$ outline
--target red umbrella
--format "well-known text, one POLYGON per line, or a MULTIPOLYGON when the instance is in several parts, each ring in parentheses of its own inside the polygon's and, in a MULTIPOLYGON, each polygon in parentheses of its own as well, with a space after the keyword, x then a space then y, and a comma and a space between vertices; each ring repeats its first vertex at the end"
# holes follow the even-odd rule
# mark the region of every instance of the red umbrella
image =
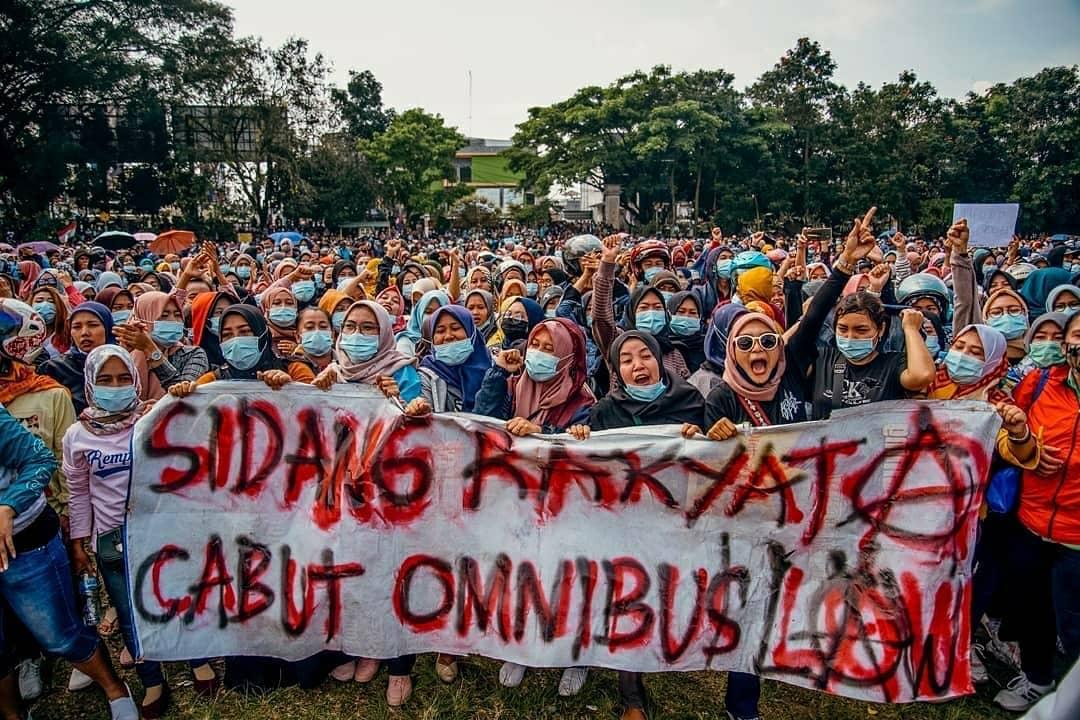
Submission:
POLYGON ((192 231, 178 230, 171 230, 157 236, 149 245, 149 249, 160 257, 170 253, 178 254, 189 248, 194 244, 195 239, 195 235, 192 231))

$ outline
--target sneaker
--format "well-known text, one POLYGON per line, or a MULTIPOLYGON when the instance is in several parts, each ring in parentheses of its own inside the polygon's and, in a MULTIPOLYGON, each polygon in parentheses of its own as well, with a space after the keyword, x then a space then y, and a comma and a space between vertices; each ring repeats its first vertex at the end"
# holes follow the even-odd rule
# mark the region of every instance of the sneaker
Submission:
POLYGON ((510 662, 504 662, 500 668, 499 673, 499 682, 502 686, 511 688, 520 686, 526 671, 525 666, 510 662))
POLYGON ((73 667, 68 686, 68 690, 72 692, 80 691, 89 687, 95 683, 88 675, 73 667))
POLYGON ((972 644, 970 652, 970 673, 973 684, 981 684, 987 682, 989 678, 987 670, 981 658, 982 648, 978 645, 972 644))
POLYGON ((452 683, 457 679, 459 672, 456 656, 439 654, 436 658, 435 667, 436 674, 441 681, 445 683, 452 683))
POLYGON ((1008 685, 995 696, 994 702, 1004 709, 1015 712, 1021 712, 1027 710, 1052 691, 1054 687, 1053 683, 1046 685, 1038 685, 1031 682, 1025 674, 1021 673, 1008 683, 1008 685))
POLYGON ((124 697, 109 701, 110 716, 112 720, 140 720, 140 716, 139 711, 133 699, 130 695, 130 688, 129 695, 124 697))
POLYGON ((363 684, 370 682, 377 674, 381 666, 381 661, 377 659, 367 658, 361 658, 357 660, 353 678, 355 682, 363 684))
POLYGON ((350 682, 353 678, 356 667, 356 661, 350 661, 334 668, 330 674, 333 679, 340 682, 350 682))
POLYGON ((22 699, 27 702, 35 700, 41 696, 43 692, 43 684, 41 674, 41 658, 37 659, 28 659, 23 661, 18 667, 18 686, 22 699))
POLYGON ((391 707, 398 707, 404 704, 410 698, 412 691, 412 681, 410 676, 390 676, 386 694, 387 703, 391 707))
POLYGON ((588 673, 588 667, 572 667, 564 669, 558 688, 559 695, 565 697, 573 696, 579 693, 584 686, 588 673))
POLYGON ((1018 642, 1005 641, 992 636, 986 646, 986 648, 993 657, 1013 670, 1017 672, 1022 672, 1021 663, 1021 654, 1018 642))

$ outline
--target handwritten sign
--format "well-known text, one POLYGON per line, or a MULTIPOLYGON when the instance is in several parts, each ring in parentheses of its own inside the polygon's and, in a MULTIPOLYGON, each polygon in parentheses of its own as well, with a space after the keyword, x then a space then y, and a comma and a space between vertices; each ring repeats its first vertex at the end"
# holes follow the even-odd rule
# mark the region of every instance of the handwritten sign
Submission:
POLYGON ((1019 208, 1018 203, 1007 203, 1003 204, 954 204, 953 223, 961 218, 966 218, 970 233, 970 246, 975 247, 992 247, 1007 246, 1011 241, 1015 231, 1019 208))
POLYGON ((973 692, 969 669, 971 564, 978 512, 999 420, 987 403, 902 401, 837 412, 830 421, 752 430, 726 442, 681 439, 678 427, 642 427, 596 433, 584 443, 565 436, 512 437, 501 422, 466 414, 408 419, 380 395, 358 386, 324 392, 294 383, 276 393, 259 383, 229 382, 205 386, 186 399, 165 398, 135 427, 133 485, 125 545, 141 654, 150 659, 169 660, 238 654, 300 659, 327 648, 374 659, 429 652, 482 655, 532 666, 590 666, 642 671, 739 670, 844 696, 887 702, 944 698, 973 692))

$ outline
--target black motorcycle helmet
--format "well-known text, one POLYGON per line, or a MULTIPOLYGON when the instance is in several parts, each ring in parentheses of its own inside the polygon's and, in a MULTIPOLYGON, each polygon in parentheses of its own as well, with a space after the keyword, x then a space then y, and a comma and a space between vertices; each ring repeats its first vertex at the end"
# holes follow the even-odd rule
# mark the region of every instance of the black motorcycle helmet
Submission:
POLYGON ((576 235, 565 242, 562 251, 562 260, 567 273, 574 278, 580 277, 582 273, 580 258, 592 252, 601 252, 603 248, 600 238, 590 234, 576 235))

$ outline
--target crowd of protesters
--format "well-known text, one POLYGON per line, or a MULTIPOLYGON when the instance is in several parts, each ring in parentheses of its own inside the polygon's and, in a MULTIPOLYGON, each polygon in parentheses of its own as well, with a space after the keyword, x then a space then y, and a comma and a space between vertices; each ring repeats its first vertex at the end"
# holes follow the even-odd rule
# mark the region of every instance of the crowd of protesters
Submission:
MULTIPOLYGON (((68 690, 101 686, 114 718, 161 718, 170 702, 169 682, 160 663, 137 659, 121 537, 129 483, 154 483, 130 466, 129 439, 139 417, 166 394, 212 393, 218 380, 241 380, 277 388, 300 382, 328 390, 340 382, 375 385, 407 414, 470 412, 504 420, 513 435, 567 433, 586 443, 591 432, 640 425, 676 425, 684 437, 732 438, 742 429, 822 419, 841 408, 906 398, 987 402, 1002 416, 976 551, 971 615, 978 632, 970 660, 975 683, 988 681, 983 659, 993 656, 1016 672, 994 700, 1007 710, 1024 711, 1055 688, 1055 667, 1071 666, 1080 654, 1080 247, 1073 239, 1017 238, 1008 247, 972 248, 964 220, 936 239, 875 232, 873 208, 836 241, 807 231, 794 237, 754 235, 684 240, 572 233, 566 229, 500 236, 457 234, 429 238, 392 231, 353 239, 286 234, 245 242, 200 242, 179 254, 154 255, 141 244, 113 251, 78 241, 52 248, 21 247, 0 258, 0 629, 3 642, 0 717, 17 719, 42 691, 42 659, 60 656, 72 665, 68 690), (77 587, 85 577, 97 577, 110 607, 95 627, 85 623, 77 587), (144 689, 137 701, 119 677, 115 666, 134 667, 144 689), (125 648, 113 658, 101 638, 119 632, 125 648)), ((299 662, 253 657, 189 660, 196 693, 212 697, 222 685, 240 690, 296 684, 313 689, 329 676, 339 682, 371 683, 386 664, 388 705, 403 706, 411 696, 414 655, 384 661, 324 653, 299 662)), ((730 673, 724 709, 735 720, 757 718, 761 684, 754 674, 730 673)), ((618 683, 626 720, 646 718, 646 681, 640 673, 619 672, 618 683)), ((590 681, 587 667, 571 667, 563 670, 558 693, 571 697, 590 681)), ((432 659, 441 681, 456 681, 458 658, 443 654, 432 659)), ((509 688, 521 684, 526 667, 506 662, 498 681, 509 688)))

